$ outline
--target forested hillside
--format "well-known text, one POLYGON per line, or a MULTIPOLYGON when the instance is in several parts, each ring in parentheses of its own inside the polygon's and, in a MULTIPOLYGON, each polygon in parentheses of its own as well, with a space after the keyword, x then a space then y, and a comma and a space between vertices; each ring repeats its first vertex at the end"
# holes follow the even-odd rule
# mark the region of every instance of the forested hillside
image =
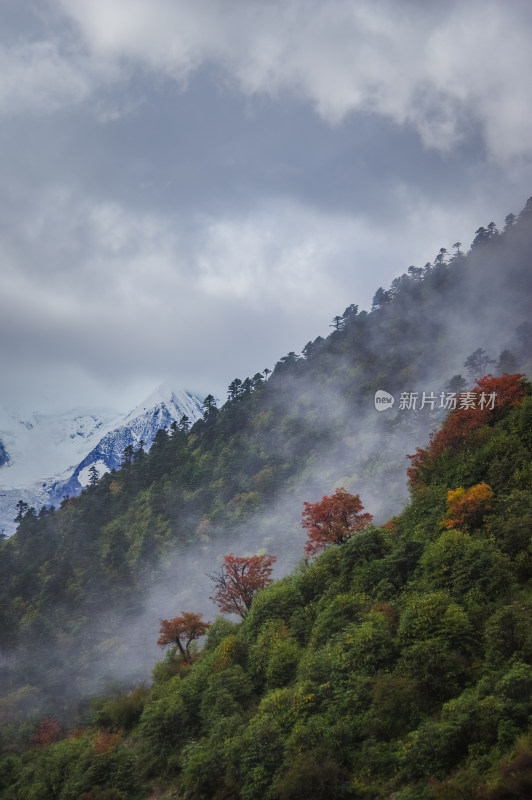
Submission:
MULTIPOLYGON (((391 798, 395 800, 472 798, 529 798, 532 785, 532 544, 532 387, 518 375, 482 380, 478 391, 497 392, 495 409, 455 409, 426 449, 417 450, 410 472, 412 501, 405 511, 382 527, 365 526, 257 594, 240 625, 219 617, 208 629, 206 644, 198 656, 174 646, 153 671, 154 685, 94 702, 84 724, 69 730, 51 715, 33 727, 30 752, 6 756, 0 766, 0 779, 5 800, 174 798, 266 800, 297 798, 391 798)), ((17 749, 5 728, 4 751, 17 749)))
POLYGON ((94 480, 79 498, 66 499, 59 510, 19 508, 19 531, 0 548, 2 775, 5 798, 147 798, 156 785, 181 787, 175 796, 264 798, 319 797, 431 797, 526 797, 473 788, 498 782, 505 759, 514 760, 502 778, 509 786, 529 779, 528 705, 522 700, 530 685, 529 609, 531 490, 530 477, 531 407, 520 379, 495 378, 477 390, 497 392, 495 409, 457 409, 411 462, 412 501, 405 511, 407 454, 426 444, 447 415, 438 402, 410 408, 398 398, 466 392, 485 374, 531 373, 532 345, 532 198, 517 219, 510 214, 502 233, 492 224, 478 230, 467 255, 457 245, 451 258, 443 247, 432 264, 414 268, 377 293, 370 313, 351 305, 332 321, 332 334, 280 359, 273 370, 231 382, 223 408, 206 397, 204 420, 158 433, 150 452, 126 450, 121 469, 94 480), (304 555, 303 506, 341 487, 359 495, 378 527, 363 531, 260 592, 241 626, 220 618, 211 626, 202 656, 191 667, 173 652, 155 671, 155 685, 91 706, 86 698, 111 680, 130 682, 146 675, 146 649, 156 645, 160 618, 168 614, 152 592, 171 593, 180 603, 173 614, 212 610, 206 574, 224 553, 266 551, 277 556, 278 575, 294 568, 304 555), (393 410, 378 414, 373 397, 379 388, 397 397, 393 410))

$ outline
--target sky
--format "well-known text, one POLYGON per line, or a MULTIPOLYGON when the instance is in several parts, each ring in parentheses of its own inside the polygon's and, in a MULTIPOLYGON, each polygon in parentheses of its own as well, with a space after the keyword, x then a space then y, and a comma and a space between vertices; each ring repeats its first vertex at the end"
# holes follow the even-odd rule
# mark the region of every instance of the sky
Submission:
POLYGON ((284 355, 329 332, 332 319, 352 303, 369 310, 374 292, 414 265, 421 266, 458 240, 467 251, 477 228, 519 212, 532 192, 532 5, 528 0, 392 0, 76 0, 2 0, 0 7, 0 403, 11 408, 48 411, 83 405, 132 409, 160 383, 225 398, 228 383, 273 366, 284 355))

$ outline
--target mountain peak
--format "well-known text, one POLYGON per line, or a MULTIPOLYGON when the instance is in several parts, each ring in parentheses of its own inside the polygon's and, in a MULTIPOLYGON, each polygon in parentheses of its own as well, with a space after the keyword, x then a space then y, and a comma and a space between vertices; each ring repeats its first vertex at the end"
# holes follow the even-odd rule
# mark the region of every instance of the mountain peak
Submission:
POLYGON ((142 402, 134 409, 127 414, 124 421, 125 424, 145 414, 151 409, 155 409, 164 406, 169 411, 174 414, 181 412, 179 416, 186 414, 193 421, 199 418, 203 412, 201 398, 188 390, 180 389, 175 389, 169 384, 165 382, 161 384, 142 402))
POLYGON ((0 412, 0 527, 10 532, 14 529, 13 521, 15 504, 21 497, 31 505, 39 508, 43 505, 58 504, 65 495, 73 496, 79 493, 88 480, 88 469, 95 464, 100 474, 119 466, 126 446, 131 445, 136 447, 141 439, 148 450, 159 428, 166 428, 186 415, 192 423, 202 417, 203 411, 201 398, 186 390, 173 388, 164 382, 126 416, 114 412, 100 415, 94 411, 76 409, 51 415, 35 413, 29 418, 20 419, 6 410, 0 412))
POLYGON ((162 402, 166 403, 171 402, 177 393, 182 394, 186 393, 182 390, 177 391, 167 382, 163 382, 153 390, 153 392, 139 405, 142 407, 149 408, 162 402))

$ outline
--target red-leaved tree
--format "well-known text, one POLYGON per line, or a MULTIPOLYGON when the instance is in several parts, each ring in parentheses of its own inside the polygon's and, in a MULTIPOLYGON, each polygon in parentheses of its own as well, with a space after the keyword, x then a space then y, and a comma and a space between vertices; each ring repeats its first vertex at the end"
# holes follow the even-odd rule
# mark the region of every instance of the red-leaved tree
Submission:
POLYGON ((303 515, 302 526, 307 529, 308 540, 305 546, 305 551, 309 556, 313 556, 332 544, 341 544, 356 533, 368 527, 372 521, 372 515, 368 513, 360 514, 364 508, 358 495, 352 495, 343 488, 338 488, 332 496, 324 496, 321 501, 312 504, 305 501, 303 515))
POLYGON ((205 635, 211 623, 202 621, 202 614, 184 612, 182 616, 167 620, 161 620, 160 636, 157 642, 159 646, 164 647, 170 645, 176 645, 183 659, 186 663, 190 664, 192 660, 192 656, 190 652, 190 646, 192 641, 196 640, 205 635))
POLYGON ((425 484, 425 479, 436 459, 448 448, 458 451, 465 447, 483 426, 494 424, 509 408, 519 405, 527 394, 527 387, 522 374, 505 374, 499 377, 488 375, 478 380, 473 390, 477 397, 486 400, 493 396, 495 401, 492 409, 490 402, 477 403, 474 407, 463 408, 458 407, 449 414, 427 448, 417 448, 415 454, 407 456, 412 463, 407 471, 412 489, 421 489, 425 484))
POLYGON ((277 558, 272 555, 257 555, 246 557, 238 557, 231 554, 224 557, 224 563, 221 570, 208 576, 215 582, 215 594, 211 598, 219 607, 223 613, 235 613, 244 618, 249 610, 254 596, 261 589, 272 582, 271 576, 272 566, 277 558))
POLYGON ((37 724, 32 737, 32 744, 37 747, 44 747, 58 741, 62 738, 62 729, 60 724, 54 717, 46 717, 37 724))

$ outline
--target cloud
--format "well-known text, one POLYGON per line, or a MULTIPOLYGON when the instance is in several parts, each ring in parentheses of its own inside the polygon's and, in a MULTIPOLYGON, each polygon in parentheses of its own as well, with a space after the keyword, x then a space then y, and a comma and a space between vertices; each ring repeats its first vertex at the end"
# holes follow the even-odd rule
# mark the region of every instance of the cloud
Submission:
POLYGON ((151 378, 154 384, 171 375, 186 380, 188 387, 223 394, 232 370, 242 378, 274 363, 287 349, 301 349, 308 340, 328 333, 330 320, 352 302, 368 307, 376 287, 375 271, 386 269, 390 278, 406 266, 414 248, 421 254, 421 263, 436 254, 428 251, 437 231, 453 229, 460 221, 460 208, 452 218, 433 210, 431 214, 406 189, 399 199, 408 220, 372 222, 345 215, 330 215, 291 200, 275 201, 258 200, 253 207, 209 216, 194 213, 181 220, 170 213, 147 214, 112 201, 96 201, 70 188, 42 190, 25 217, 4 231, 4 250, 0 266, 4 278, 0 305, 0 325, 3 359, 15 371, 36 372, 36 380, 42 380, 39 364, 46 364, 50 376, 68 364, 105 384, 151 378), (403 225, 413 237, 397 245, 403 225))
POLYGON ((34 372, 33 394, 38 397, 44 381, 82 384, 80 372, 101 391, 138 380, 148 389, 165 378, 198 390, 222 394, 229 381, 255 372, 328 330, 331 319, 352 302, 368 309, 374 292, 413 264, 421 265, 460 238, 466 248, 477 226, 521 207, 532 167, 518 161, 530 151, 529 13, 526 4, 466 3, 294 1, 287 2, 142 0, 49 0, 36 12, 34 3, 1 38, 0 143, 2 174, 0 346, 11 388, 34 372), (501 162, 487 164, 480 134, 488 151, 501 162))
POLYGON ((12 47, 0 46, 0 67, 2 78, 0 85, 0 112, 15 114, 30 112, 36 114, 51 113, 65 106, 84 101, 90 95, 90 82, 86 66, 73 64, 71 60, 62 56, 56 44, 52 42, 32 42, 18 44, 12 47))
MULTIPOLYGON (((181 220, 169 216, 139 213, 115 202, 94 202, 73 191, 56 189, 41 193, 38 204, 15 228, 5 232, 6 247, 2 261, 3 291, 0 302, 2 323, 7 339, 31 341, 36 351, 55 353, 75 351, 86 358, 94 342, 109 343, 99 354, 103 368, 118 355, 117 346, 130 351, 132 360, 152 352, 152 361, 166 361, 171 340, 185 342, 193 332, 195 358, 200 340, 229 344, 239 331, 224 323, 238 308, 242 319, 269 311, 281 326, 290 316, 300 317, 306 304, 315 312, 317 303, 334 297, 335 287, 323 281, 324 272, 347 239, 352 239, 352 223, 323 219, 315 212, 286 203, 282 210, 266 208, 230 216, 181 220)), ((123 365, 129 356, 122 354, 123 365)))
POLYGON ((71 38, 56 34, 50 39, 25 39, 20 37, 16 43, 0 43, 0 67, 2 78, 0 85, 0 114, 13 116, 26 115, 38 116, 47 115, 93 101, 97 92, 100 96, 93 109, 96 117, 104 121, 136 109, 139 101, 124 100, 121 108, 111 108, 104 91, 127 77, 116 60, 90 57, 85 48, 76 44, 71 38))
POLYGON ((397 124, 413 126, 425 145, 445 152, 479 129, 490 157, 499 161, 530 155, 532 146, 532 86, 529 79, 532 69, 532 52, 530 48, 531 14, 525 3, 501 4, 492 0, 471 0, 467 3, 369 2, 334 0, 324 3, 305 1, 260 3, 229 0, 222 5, 212 0, 194 4, 164 0, 56 0, 75 23, 91 53, 98 58, 146 68, 171 78, 183 87, 200 66, 213 64, 224 69, 225 79, 245 95, 293 95, 311 104, 317 113, 331 124, 338 124, 353 112, 383 115, 397 124))

